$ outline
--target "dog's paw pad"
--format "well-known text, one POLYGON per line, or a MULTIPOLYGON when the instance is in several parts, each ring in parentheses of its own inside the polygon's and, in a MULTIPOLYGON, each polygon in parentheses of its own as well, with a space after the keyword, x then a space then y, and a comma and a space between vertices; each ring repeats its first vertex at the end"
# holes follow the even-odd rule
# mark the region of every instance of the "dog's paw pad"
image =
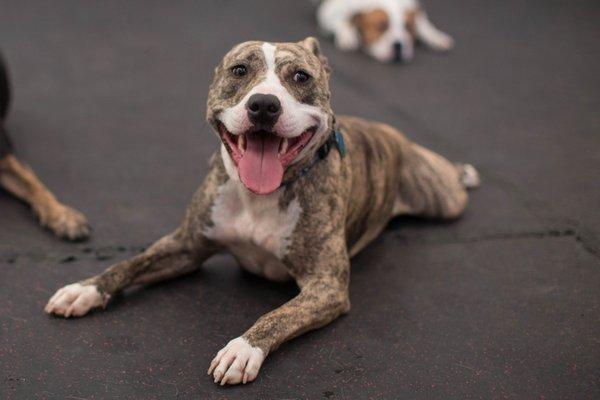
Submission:
POLYGON ((64 287, 58 290, 51 298, 44 309, 46 313, 63 316, 67 318, 72 316, 77 317, 83 316, 93 308, 101 306, 105 306, 111 296, 101 294, 95 285, 84 285, 76 283, 64 287))
POLYGON ((214 382, 223 385, 227 384, 231 385, 251 382, 257 377, 259 370, 265 358, 264 352, 260 348, 251 346, 246 339, 239 337, 232 340, 221 350, 220 350, 212 361, 208 370, 208 374, 214 376, 214 382))

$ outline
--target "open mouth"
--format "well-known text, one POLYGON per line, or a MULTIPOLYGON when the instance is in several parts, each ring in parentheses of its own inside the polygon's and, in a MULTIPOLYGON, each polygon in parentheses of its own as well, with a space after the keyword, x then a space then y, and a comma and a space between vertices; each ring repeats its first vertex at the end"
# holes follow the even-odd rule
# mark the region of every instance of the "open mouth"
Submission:
POLYGON ((249 190, 258 194, 269 194, 281 186, 285 167, 294 161, 303 148, 310 142, 316 131, 316 127, 309 128, 300 135, 293 138, 284 138, 275 133, 263 130, 251 131, 237 135, 230 133, 223 124, 219 122, 219 133, 226 148, 237 166, 240 179, 249 190))

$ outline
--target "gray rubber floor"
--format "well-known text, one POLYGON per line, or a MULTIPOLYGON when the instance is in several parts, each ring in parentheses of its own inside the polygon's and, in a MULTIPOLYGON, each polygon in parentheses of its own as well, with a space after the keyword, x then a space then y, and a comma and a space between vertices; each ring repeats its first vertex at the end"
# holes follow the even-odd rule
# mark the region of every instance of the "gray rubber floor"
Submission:
POLYGON ((219 388, 204 374, 213 355, 230 339, 239 335, 259 316, 295 295, 295 286, 274 284, 243 274, 229 257, 218 257, 189 277, 125 293, 105 310, 74 321, 44 316, 42 307, 56 288, 100 271, 176 227, 193 192, 207 171, 207 159, 219 143, 204 121, 204 103, 213 68, 232 44, 249 39, 289 41, 316 34, 313 5, 307 0, 217 1, 202 2, 116 1, 0 1, 0 45, 11 67, 16 97, 8 124, 19 153, 63 200, 85 211, 94 227, 93 240, 80 244, 64 244, 38 228, 25 205, 0 192, 0 399, 390 399, 596 399, 600 397, 600 2, 591 0, 424 1, 433 21, 456 37, 457 48, 447 56, 419 49, 413 63, 404 66, 380 65, 360 54, 340 54, 327 40, 322 43, 333 67, 334 110, 388 122, 402 129, 409 137, 453 159, 474 163, 483 174, 484 186, 473 193, 469 212, 457 223, 440 224, 412 219, 396 220, 374 244, 353 260, 352 312, 329 326, 292 341, 268 358, 257 381, 244 387, 219 388))

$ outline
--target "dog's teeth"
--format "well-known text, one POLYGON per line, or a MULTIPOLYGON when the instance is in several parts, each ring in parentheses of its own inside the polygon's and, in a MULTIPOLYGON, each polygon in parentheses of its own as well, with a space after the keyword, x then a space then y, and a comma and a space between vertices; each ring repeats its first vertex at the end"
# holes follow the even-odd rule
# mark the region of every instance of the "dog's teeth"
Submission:
POLYGON ((241 134, 240 134, 238 138, 237 144, 238 148, 240 151, 244 151, 245 149, 245 136, 241 134))
POLYGON ((281 140, 283 141, 282 142, 280 146, 280 154, 285 154, 288 148, 289 142, 287 141, 289 140, 285 138, 281 140))

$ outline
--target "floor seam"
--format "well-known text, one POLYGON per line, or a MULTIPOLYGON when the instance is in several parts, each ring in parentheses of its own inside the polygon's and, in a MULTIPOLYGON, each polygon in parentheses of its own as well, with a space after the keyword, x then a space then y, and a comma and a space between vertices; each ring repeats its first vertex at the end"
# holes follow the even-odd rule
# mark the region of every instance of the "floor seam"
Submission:
POLYGON ((484 242, 488 242, 518 239, 527 239, 531 238, 540 239, 549 238, 572 237, 588 252, 593 256, 600 259, 600 255, 595 248, 586 246, 586 242, 574 230, 570 229, 561 230, 549 229, 551 230, 501 233, 497 234, 489 234, 473 236, 458 236, 451 239, 443 238, 437 239, 415 238, 400 234, 393 237, 400 237, 408 244, 460 244, 484 242))
POLYGON ((114 259, 121 255, 142 253, 148 246, 146 245, 136 245, 130 246, 112 245, 110 246, 100 246, 96 247, 88 246, 63 252, 49 252, 44 254, 33 252, 18 253, 16 252, 0 255, 0 262, 12 264, 16 263, 22 259, 38 261, 50 261, 62 264, 74 262, 80 260, 86 260, 105 261, 114 259))
MULTIPOLYGON (((423 237, 416 237, 400 233, 393 234, 388 236, 397 239, 401 239, 404 244, 422 244, 426 245, 439 244, 462 244, 501 241, 507 240, 557 238, 566 237, 573 237, 584 249, 595 257, 600 259, 600 255, 592 248, 587 248, 584 240, 573 229, 549 229, 547 230, 498 233, 489 234, 456 236, 449 238, 428 239, 423 237)), ((70 263, 82 260, 107 261, 116 258, 120 255, 137 254, 145 250, 149 245, 134 245, 130 246, 116 245, 109 246, 89 246, 62 253, 50 253, 44 254, 28 252, 24 253, 13 253, 0 255, 0 262, 13 264, 23 259, 39 261, 50 261, 62 264, 70 263)))
POLYGON ((571 230, 549 230, 545 231, 535 231, 513 232, 472 236, 458 236, 453 239, 455 240, 444 240, 442 239, 438 240, 434 239, 414 238, 403 236, 409 243, 415 242, 424 243, 444 244, 455 243, 465 243, 502 240, 519 239, 536 238, 538 239, 550 237, 575 237, 577 236, 575 232, 571 230))

